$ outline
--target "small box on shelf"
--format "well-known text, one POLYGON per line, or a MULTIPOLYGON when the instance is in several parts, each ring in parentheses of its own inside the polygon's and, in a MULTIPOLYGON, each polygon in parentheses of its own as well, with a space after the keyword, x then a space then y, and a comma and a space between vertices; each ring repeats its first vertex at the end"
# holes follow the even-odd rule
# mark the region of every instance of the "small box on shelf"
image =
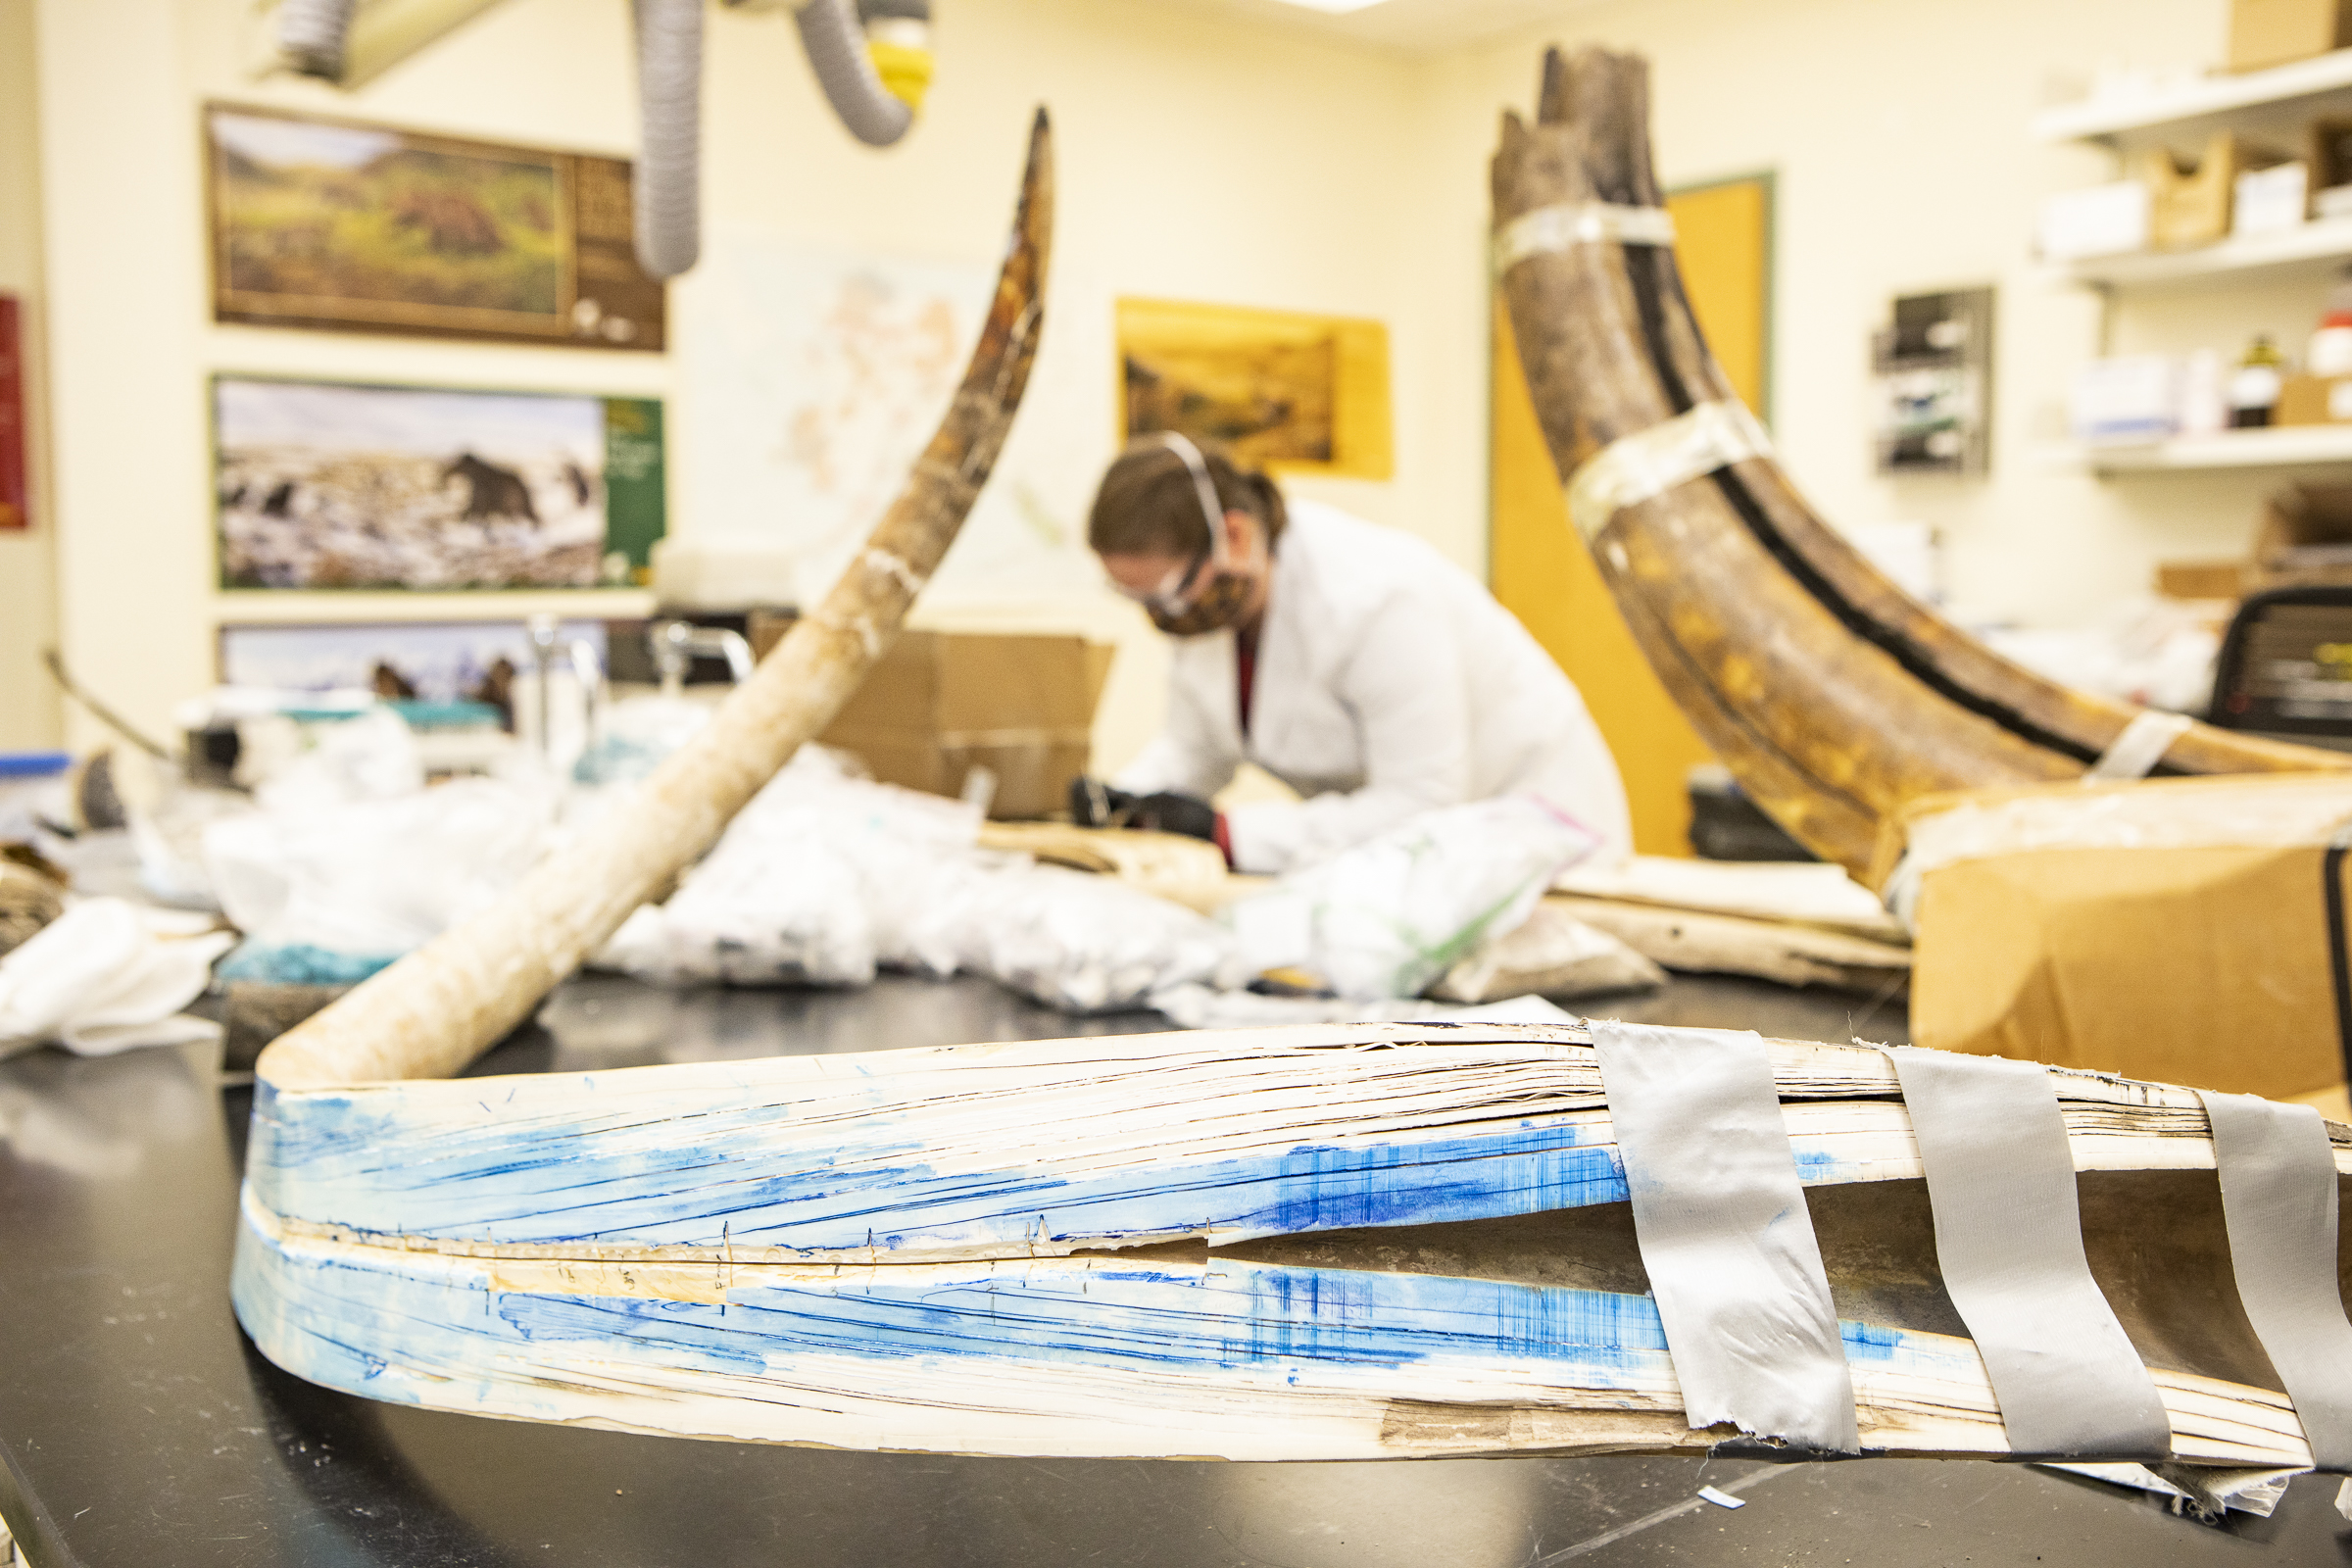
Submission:
POLYGON ((2352 423, 2352 375, 2320 376, 2294 375, 2284 377, 2272 423, 2284 426, 2352 423))
POLYGON ((2162 355, 2132 355, 2094 360, 2077 371, 2070 399, 2070 420, 2075 439, 2086 443, 2141 444, 2175 435, 2180 423, 2180 387, 2176 361, 2162 355))
POLYGON ((2063 262, 2145 251, 2149 244, 2151 197, 2149 187, 2138 179, 2130 179, 2053 194, 2042 201, 2039 251, 2046 261, 2063 262))
POLYGON ((2149 242, 2157 250, 2188 250, 2219 241, 2231 231, 2235 195, 2242 175, 2268 170, 2284 162, 2283 156, 2243 143, 2231 131, 2215 132, 2200 159, 2188 164, 2169 149, 2155 148, 2144 151, 2134 163, 2139 178, 2150 190, 2149 242))
POLYGON ((2239 73, 2261 70, 2313 57, 2352 44, 2352 0, 2232 0, 2230 22, 2229 70, 2239 73))
POLYGON ((2305 222, 2309 206, 2310 164, 2297 159, 2264 170, 2241 172, 2235 181, 2231 234, 2250 235, 2277 233, 2297 228, 2305 222))
POLYGON ((2233 601, 2244 597, 2250 566, 2249 562, 2227 560, 2223 561, 2178 561, 2157 563, 2155 590, 2164 598, 2191 602, 2233 601))
POLYGON ((2352 485, 2294 484, 2273 494, 2265 503, 2254 542, 2254 571, 2246 587, 2251 590, 2352 582, 2352 485))

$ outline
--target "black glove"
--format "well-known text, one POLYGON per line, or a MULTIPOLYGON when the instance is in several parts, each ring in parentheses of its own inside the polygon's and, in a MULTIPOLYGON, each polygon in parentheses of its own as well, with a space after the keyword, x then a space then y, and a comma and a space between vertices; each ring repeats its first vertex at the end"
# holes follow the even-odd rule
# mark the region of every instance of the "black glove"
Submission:
POLYGON ((1094 828, 1127 827, 1127 815, 1133 808, 1138 797, 1111 788, 1101 780, 1082 775, 1072 779, 1069 788, 1068 801, 1071 819, 1076 825, 1094 828))
POLYGON ((1085 827, 1147 830, 1191 836, 1214 843, 1218 814, 1207 802, 1172 791, 1140 796, 1111 788, 1100 780, 1083 776, 1073 779, 1069 792, 1069 808, 1073 822, 1085 827))
POLYGON ((1196 797, 1172 792, 1162 792, 1134 799, 1129 809, 1128 826, 1148 830, 1189 836, 1214 843, 1216 836, 1217 813, 1210 804, 1196 797))

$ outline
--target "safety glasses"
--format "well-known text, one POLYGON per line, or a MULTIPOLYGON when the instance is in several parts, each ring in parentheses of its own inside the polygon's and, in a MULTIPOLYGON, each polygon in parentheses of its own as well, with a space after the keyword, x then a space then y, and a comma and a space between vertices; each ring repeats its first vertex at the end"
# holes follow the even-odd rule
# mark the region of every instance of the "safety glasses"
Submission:
POLYGON ((1170 431, 1157 433, 1157 439, 1180 457, 1191 475, 1207 528, 1209 545, 1183 567, 1172 570, 1156 589, 1140 593, 1118 585, 1118 591, 1159 618, 1175 619, 1191 608, 1191 601, 1203 577, 1205 567, 1223 567, 1230 560, 1223 514, 1203 458, 1197 447, 1184 435, 1170 431))

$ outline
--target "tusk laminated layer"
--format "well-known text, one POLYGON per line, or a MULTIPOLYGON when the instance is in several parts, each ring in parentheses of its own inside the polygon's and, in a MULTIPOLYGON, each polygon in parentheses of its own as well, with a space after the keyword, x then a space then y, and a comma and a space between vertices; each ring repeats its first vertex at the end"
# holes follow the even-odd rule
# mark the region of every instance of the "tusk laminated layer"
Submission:
POLYGON ((1729 399, 1702 404, 1648 429, 1617 439, 1579 466, 1567 486, 1568 513, 1584 540, 1592 542, 1618 512, 1743 460, 1771 456, 1773 449, 1768 433, 1741 403, 1729 399))

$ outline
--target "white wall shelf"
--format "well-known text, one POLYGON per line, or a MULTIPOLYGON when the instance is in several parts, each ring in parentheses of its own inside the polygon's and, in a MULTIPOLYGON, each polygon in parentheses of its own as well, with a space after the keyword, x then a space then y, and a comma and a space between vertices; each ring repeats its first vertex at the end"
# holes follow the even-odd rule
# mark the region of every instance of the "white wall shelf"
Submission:
POLYGON ((2088 100, 2044 111, 2033 121, 2033 133, 2042 142, 2194 140, 2226 125, 2304 118, 2316 105, 2311 101, 2338 95, 2352 102, 2352 48, 2263 71, 2238 74, 2216 74, 2167 92, 2088 100))
POLYGON ((2148 290, 2194 285, 2223 274, 2281 273, 2300 270, 2323 275, 2335 264, 2352 259, 2352 218, 2310 221, 2288 230, 2227 239, 2195 250, 2176 252, 2144 252, 2084 259, 2053 266, 2050 272, 2061 281, 2125 290, 2148 290))
POLYGON ((430 621, 519 621, 539 613, 553 613, 567 619, 640 619, 654 614, 659 601, 651 588, 603 588, 597 589, 476 590, 456 592, 337 590, 326 591, 220 590, 211 597, 209 617, 215 624, 345 623, 430 621))
POLYGON ((2054 466, 2113 473, 2304 466, 2352 463, 2352 424, 2273 427, 2232 431, 2141 444, 2069 444, 2051 450, 2047 455, 2054 466))

